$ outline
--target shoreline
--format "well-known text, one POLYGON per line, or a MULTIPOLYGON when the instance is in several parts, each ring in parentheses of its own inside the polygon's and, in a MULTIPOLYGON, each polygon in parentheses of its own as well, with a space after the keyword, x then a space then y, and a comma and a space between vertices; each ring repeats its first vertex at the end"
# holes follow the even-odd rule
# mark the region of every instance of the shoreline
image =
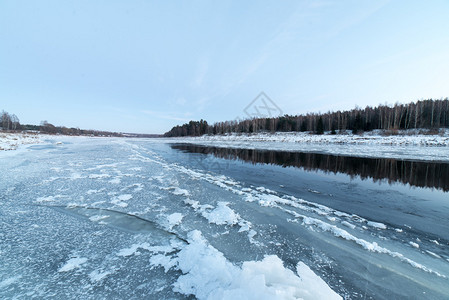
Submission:
POLYGON ((269 133, 265 132, 261 133, 243 134, 232 133, 221 135, 205 135, 193 137, 174 137, 170 139, 190 139, 194 141, 215 141, 238 142, 270 142, 293 143, 320 144, 347 144, 358 145, 363 144, 396 146, 394 145, 433 146, 449 146, 449 129, 442 129, 439 134, 429 134, 417 133, 423 131, 399 131, 395 134, 389 134, 383 131, 377 130, 360 134, 353 134, 348 131, 340 134, 333 135, 328 132, 322 135, 312 134, 308 132, 281 132, 269 133))
POLYGON ((0 132, 0 152, 7 152, 17 150, 25 145, 38 144, 42 142, 42 135, 35 133, 20 133, 4 132, 0 132))
MULTIPOLYGON (((376 158, 388 158, 406 160, 449 162, 449 129, 442 129, 439 134, 418 134, 418 130, 414 131, 401 131, 396 135, 386 135, 381 131, 375 131, 358 134, 347 133, 334 135, 328 134, 320 135, 310 134, 306 132, 288 132, 245 134, 207 135, 192 137, 148 138, 126 138, 132 141, 149 141, 167 143, 186 143, 214 147, 241 149, 252 149, 274 151, 306 152, 345 156, 376 158)), ((44 143, 49 140, 56 142, 61 142, 60 140, 72 139, 111 138, 109 137, 73 136, 59 135, 48 135, 40 133, 14 133, 0 132, 0 153, 15 153, 19 150, 31 145, 44 143)))
POLYGON ((246 134, 237 134, 191 137, 176 137, 164 139, 165 141, 175 143, 186 143, 214 147, 241 149, 249 149, 273 151, 304 152, 309 152, 333 155, 373 158, 388 158, 406 160, 449 162, 449 130, 445 129, 439 135, 413 134, 409 131, 402 134, 385 136, 379 131, 368 132, 360 135, 352 133, 332 135, 328 134, 320 135, 298 132, 289 132, 246 134))

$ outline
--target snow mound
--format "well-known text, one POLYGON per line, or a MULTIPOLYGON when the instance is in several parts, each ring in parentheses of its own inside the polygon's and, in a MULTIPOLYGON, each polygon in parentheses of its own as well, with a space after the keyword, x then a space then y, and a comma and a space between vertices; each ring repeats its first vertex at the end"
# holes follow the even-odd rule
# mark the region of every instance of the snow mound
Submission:
POLYGON ((329 286, 308 267, 300 261, 296 267, 297 275, 291 270, 284 267, 282 260, 275 255, 268 255, 261 261, 248 261, 243 263, 241 267, 235 265, 228 261, 222 253, 207 243, 199 231, 195 230, 188 234, 189 244, 185 247, 172 259, 154 259, 151 263, 167 268, 175 267, 183 272, 174 284, 174 291, 187 295, 193 295, 199 299, 277 299, 342 299, 329 286))

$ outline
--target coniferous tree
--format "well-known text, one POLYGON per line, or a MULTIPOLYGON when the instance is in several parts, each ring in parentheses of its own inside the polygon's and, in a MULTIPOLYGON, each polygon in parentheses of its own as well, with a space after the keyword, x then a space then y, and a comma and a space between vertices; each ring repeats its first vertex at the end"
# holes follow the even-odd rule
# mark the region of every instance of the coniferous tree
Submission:
POLYGON ((323 134, 324 132, 324 125, 322 117, 320 116, 318 120, 317 125, 316 134, 323 134))

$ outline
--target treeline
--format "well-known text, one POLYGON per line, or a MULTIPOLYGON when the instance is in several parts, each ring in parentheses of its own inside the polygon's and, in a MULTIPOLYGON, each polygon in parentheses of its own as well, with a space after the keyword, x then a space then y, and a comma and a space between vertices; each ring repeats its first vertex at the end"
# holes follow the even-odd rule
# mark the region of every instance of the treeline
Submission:
MULTIPOLYGON (((274 118, 256 118, 244 120, 239 120, 219 122, 207 127, 201 134, 250 133, 265 132, 289 132, 293 131, 306 132, 306 131, 318 134, 322 134, 327 131, 333 134, 349 130, 355 133, 377 129, 392 130, 420 128, 429 129, 433 129, 445 127, 449 127, 449 98, 442 100, 435 100, 431 99, 414 102, 408 104, 380 105, 377 107, 356 108, 348 111, 342 111, 322 113, 312 113, 294 116, 286 115, 274 118)), ((167 132, 165 136, 174 136, 201 135, 197 132, 191 134, 182 131, 182 135, 178 129, 195 122, 191 121, 190 123, 175 127, 171 131, 167 132)))
POLYGON ((48 134, 53 134, 72 135, 77 136, 81 135, 92 136, 110 136, 121 137, 124 135, 121 133, 104 131, 92 130, 88 130, 77 128, 70 128, 62 126, 56 126, 46 121, 42 121, 40 125, 21 124, 17 116, 13 114, 9 114, 8 112, 3 111, 0 115, 0 129, 8 131, 36 131, 48 134))
POLYGON ((164 134, 164 136, 168 137, 187 136, 198 136, 203 135, 209 133, 210 127, 207 122, 201 119, 200 121, 191 121, 188 123, 184 124, 181 126, 177 126, 173 127, 170 131, 164 134))

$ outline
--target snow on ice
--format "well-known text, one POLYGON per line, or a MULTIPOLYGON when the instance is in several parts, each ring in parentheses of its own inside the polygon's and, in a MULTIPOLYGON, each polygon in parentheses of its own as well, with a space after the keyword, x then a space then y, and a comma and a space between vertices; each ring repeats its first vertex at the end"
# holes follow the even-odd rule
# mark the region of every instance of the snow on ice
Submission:
POLYGON ((75 257, 70 259, 57 271, 60 272, 66 272, 71 271, 75 269, 80 268, 82 264, 86 263, 88 259, 84 257, 75 257))
MULTIPOLYGON (((66 288, 74 284, 75 288, 84 287, 88 296, 94 289, 111 281, 127 292, 131 280, 144 278, 150 270, 160 275, 161 285, 151 291, 175 291, 184 295, 193 295, 199 299, 341 299, 317 273, 322 272, 333 288, 346 290, 332 279, 332 272, 323 271, 322 266, 302 253, 297 252, 285 259, 280 252, 266 251, 271 243, 281 249, 293 240, 274 239, 271 233, 280 234, 260 220, 266 216, 275 217, 285 228, 310 233, 357 252, 361 258, 366 254, 375 258, 383 256, 404 268, 416 269, 420 278, 444 280, 447 273, 435 261, 448 259, 437 248, 445 246, 434 240, 430 242, 434 248, 426 248, 425 240, 419 241, 419 250, 412 242, 398 245, 395 240, 380 239, 380 234, 387 237, 389 232, 403 236, 410 233, 406 230, 370 220, 323 205, 256 184, 251 185, 220 174, 194 168, 166 160, 148 148, 160 145, 161 141, 126 140, 122 139, 102 140, 96 144, 86 138, 73 141, 90 141, 84 145, 87 155, 82 156, 74 150, 71 162, 64 157, 55 163, 57 153, 40 154, 53 164, 42 165, 33 172, 44 169, 45 178, 38 177, 37 184, 22 171, 23 181, 34 194, 31 198, 20 191, 0 186, 8 195, 3 206, 6 216, 12 220, 11 233, 8 243, 12 245, 27 239, 32 242, 23 244, 24 250, 46 249, 64 252, 63 257, 45 256, 56 267, 43 284, 50 287, 55 277, 66 288), (31 203, 38 203, 35 219, 24 227, 18 226, 26 220, 25 213, 18 215, 16 206, 25 211, 31 203), (45 235, 36 237, 36 232, 46 230, 58 237, 67 237, 65 241, 50 239, 44 244, 45 235), (112 145, 117 148, 111 157, 103 157, 102 148, 112 145), (90 149, 97 149, 101 162, 92 161, 90 149), (239 256, 244 247, 250 249, 248 256, 239 256), (130 163, 113 163, 117 157, 130 163), (59 178, 72 180, 51 180, 57 171, 59 178), (236 247, 237 255, 226 247, 236 247), (110 237, 109 243, 103 243, 103 237, 110 237), (39 221, 40 228, 29 226, 39 221), (60 188, 73 190, 61 193, 60 188), (137 274, 141 268, 146 268, 144 273, 137 274), (254 248, 260 252, 252 257, 254 248), (33 249, 36 240, 40 248, 33 249), (74 281, 78 275, 81 283, 74 281), (144 259, 133 265, 134 260, 144 259), (232 242, 224 243, 228 237, 232 242), (232 245, 236 241, 243 244, 232 245)), ((12 288, 31 274, 12 276, 1 274, 0 287, 12 288)), ((8 254, 9 261, 14 259, 14 253, 8 253, 8 248, 1 248, 1 255, 8 254)), ((13 186, 15 182, 11 179, 1 177, 13 186)), ((0 232, 0 237, 6 236, 6 232, 0 232)), ((80 143, 71 146, 82 148, 80 143)), ((16 157, 18 166, 21 158, 16 157)))
POLYGON ((151 259, 151 264, 163 266, 165 270, 176 268, 182 271, 184 275, 180 276, 174 284, 175 291, 187 295, 194 295, 199 299, 271 299, 342 299, 329 286, 308 267, 300 261, 296 267, 297 274, 283 266, 283 262, 275 255, 266 256, 262 261, 246 261, 239 267, 229 262, 222 253, 207 243, 199 231, 195 230, 188 234, 189 245, 185 246, 176 256, 170 259, 160 256, 151 259))

